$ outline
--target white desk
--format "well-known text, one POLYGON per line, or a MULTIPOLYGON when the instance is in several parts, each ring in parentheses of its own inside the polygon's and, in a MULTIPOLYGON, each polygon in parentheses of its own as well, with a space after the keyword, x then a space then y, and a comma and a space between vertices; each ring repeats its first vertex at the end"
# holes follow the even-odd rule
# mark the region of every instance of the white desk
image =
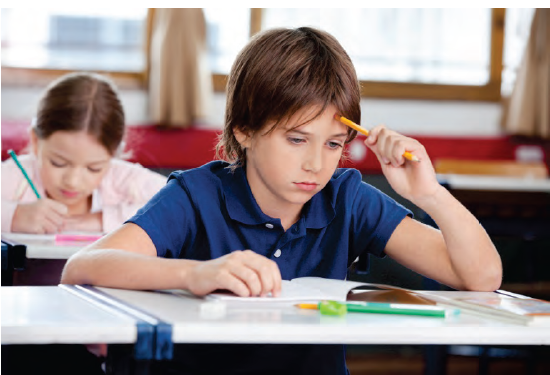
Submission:
POLYGON ((523 178, 494 176, 474 175, 444 174, 438 174, 437 177, 440 183, 447 183, 452 189, 465 190, 479 190, 502 191, 527 192, 541 192, 550 193, 550 179, 523 178))
MULTIPOLYGON (((205 310, 203 303, 212 303, 199 298, 158 292, 135 291, 105 288, 92 288, 91 300, 98 294, 120 305, 129 305, 139 312, 158 318, 155 329, 156 344, 146 346, 148 355, 146 359, 172 359, 172 344, 185 343, 272 344, 405 344, 550 345, 550 326, 531 327, 500 322, 463 313, 457 317, 443 319, 439 318, 376 314, 348 314, 343 317, 322 316, 317 310, 301 310, 288 303, 227 303, 225 311, 205 310), (164 342, 158 341, 161 335, 165 335, 164 342)), ((2 344, 98 343, 134 343, 137 348, 136 320, 98 307, 67 290, 65 286, 52 287, 2 287, 2 344)), ((147 374, 148 362, 141 361, 130 367, 147 374)), ((127 353, 114 351, 119 355, 119 368, 126 369, 124 362, 127 353)), ((430 292, 449 296, 459 292, 430 292)), ((435 366, 426 356, 428 368, 435 366)), ((149 345, 153 340, 145 340, 149 345)))
MULTIPOLYGON (((203 311, 205 300, 193 297, 177 296, 166 293, 97 288, 103 292, 147 312, 172 325, 172 343, 283 343, 306 344, 310 343, 379 344, 480 344, 550 345, 550 327, 531 327, 500 322, 463 313, 455 318, 438 318, 377 314, 348 314, 344 317, 321 316, 318 311, 297 309, 290 303, 227 303, 225 314, 203 311)), ((451 296, 453 292, 432 292, 451 296)))
POLYGON ((55 286, 39 286, 35 287, 1 287, 1 344, 36 344, 77 343, 81 344, 100 343, 135 343, 137 335, 136 319, 101 307, 79 297, 68 290, 55 286))
POLYGON ((2 238, 10 240, 10 241, 26 245, 26 259, 67 259, 79 250, 92 242, 81 241, 67 242, 55 242, 55 235, 40 235, 16 233, 2 233, 2 238))
POLYGON ((6 275, 3 279, 3 285, 57 285, 60 281, 61 273, 67 259, 75 253, 92 242, 90 241, 56 241, 54 234, 50 235, 22 234, 23 233, 2 233, 2 240, 23 245, 14 247, 9 253, 11 259, 9 263, 12 269, 8 271, 12 276, 6 275))

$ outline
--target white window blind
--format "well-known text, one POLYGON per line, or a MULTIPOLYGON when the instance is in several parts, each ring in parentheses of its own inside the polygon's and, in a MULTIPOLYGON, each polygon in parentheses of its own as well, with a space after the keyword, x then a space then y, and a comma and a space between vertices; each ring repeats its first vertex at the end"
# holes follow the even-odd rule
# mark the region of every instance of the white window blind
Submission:
POLYGON ((82 70, 92 70, 142 72, 145 67, 144 43, 146 38, 145 31, 147 8, 110 8, 98 9, 88 8, 84 10, 72 9, 26 9, 2 9, 2 66, 25 68, 82 70))
POLYGON ((490 52, 491 8, 470 9, 443 9, 425 8, 405 9, 401 8, 351 9, 306 9, 270 8, 264 10, 262 28, 310 26, 318 27, 331 33, 337 38, 346 50, 354 63, 360 80, 472 85, 483 85, 489 81, 490 52))

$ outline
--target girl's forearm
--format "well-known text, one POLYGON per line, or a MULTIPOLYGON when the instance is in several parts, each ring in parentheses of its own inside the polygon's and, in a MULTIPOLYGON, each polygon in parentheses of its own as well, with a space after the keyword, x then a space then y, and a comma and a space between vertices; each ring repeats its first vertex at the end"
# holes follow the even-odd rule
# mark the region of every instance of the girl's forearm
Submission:
POLYGON ((67 218, 64 223, 63 230, 65 231, 88 232, 103 232, 103 216, 102 212, 97 212, 93 213, 89 213, 80 215, 74 215, 67 218))
POLYGON ((447 190, 442 187, 431 198, 422 202, 414 202, 429 215, 437 224, 443 236, 447 249, 452 267, 456 274, 462 281, 465 288, 471 290, 495 290, 500 286, 502 278, 502 266, 500 257, 489 236, 476 218, 447 190))

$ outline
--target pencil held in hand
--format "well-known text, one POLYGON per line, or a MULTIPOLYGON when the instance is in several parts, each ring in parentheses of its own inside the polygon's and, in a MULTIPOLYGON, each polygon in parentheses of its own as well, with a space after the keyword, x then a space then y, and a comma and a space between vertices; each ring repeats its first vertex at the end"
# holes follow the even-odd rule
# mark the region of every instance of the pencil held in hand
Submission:
POLYGON ((37 198, 40 199, 41 197, 35 186, 25 170, 18 160, 17 156, 13 150, 8 150, 8 153, 12 158, 16 164, 23 174, 25 178, 34 192, 37 198))
MULTIPOLYGON (((369 135, 369 131, 350 120, 344 117, 337 114, 334 115, 335 119, 341 122, 351 128, 367 136, 369 135)), ((420 162, 420 159, 416 156, 407 151, 402 155, 408 160, 413 161, 420 162)))

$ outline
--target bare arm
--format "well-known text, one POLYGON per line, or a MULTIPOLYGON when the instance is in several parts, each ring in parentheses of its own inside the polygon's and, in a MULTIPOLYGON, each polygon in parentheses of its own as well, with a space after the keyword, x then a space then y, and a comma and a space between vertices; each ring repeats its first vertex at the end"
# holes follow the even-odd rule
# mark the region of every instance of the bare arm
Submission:
POLYGON ((426 276, 457 289, 491 291, 500 287, 502 276, 502 266, 499 254, 485 231, 476 218, 444 188, 437 182, 431 162, 423 146, 413 139, 401 135, 378 126, 371 133, 367 139, 367 145, 374 151, 381 163, 384 174, 395 191, 425 211, 437 223, 440 231, 408 218, 404 219, 396 229, 387 244, 386 253, 400 263, 426 276), (405 161, 402 155, 408 150, 421 159, 420 163, 405 161))
MULTIPOLYGON (((502 276, 502 268, 499 255, 484 230, 474 218, 475 223, 463 225, 459 219, 450 223, 445 223, 441 220, 436 221, 442 230, 438 230, 407 217, 402 222, 395 230, 386 247, 386 253, 398 262, 419 273, 456 289, 463 290, 492 291, 499 288, 502 276), (480 230, 475 230, 477 225, 480 230)), ((443 216, 453 215, 447 212, 443 216)))
POLYGON ((89 284, 109 287, 131 289, 167 289, 176 288, 187 289, 198 295, 203 295, 218 289, 228 289, 241 296, 262 295, 272 292, 276 295, 280 292, 281 276, 276 263, 251 251, 237 251, 211 261, 199 261, 183 259, 167 259, 157 257, 155 246, 146 232, 138 225, 127 223, 98 241, 74 254, 68 261, 63 271, 61 282, 68 284, 89 284))

